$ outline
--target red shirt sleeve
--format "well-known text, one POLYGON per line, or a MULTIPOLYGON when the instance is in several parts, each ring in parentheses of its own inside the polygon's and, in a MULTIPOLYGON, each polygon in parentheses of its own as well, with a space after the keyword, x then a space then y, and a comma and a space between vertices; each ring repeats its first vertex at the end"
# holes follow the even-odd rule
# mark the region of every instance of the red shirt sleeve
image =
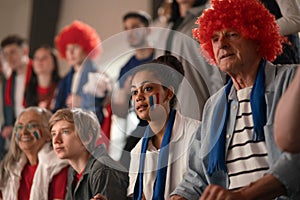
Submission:
POLYGON ((58 173, 58 174, 54 176, 52 181, 50 185, 49 192, 49 200, 56 199, 64 199, 66 194, 66 190, 68 178, 68 170, 69 166, 68 166, 64 168, 58 173))

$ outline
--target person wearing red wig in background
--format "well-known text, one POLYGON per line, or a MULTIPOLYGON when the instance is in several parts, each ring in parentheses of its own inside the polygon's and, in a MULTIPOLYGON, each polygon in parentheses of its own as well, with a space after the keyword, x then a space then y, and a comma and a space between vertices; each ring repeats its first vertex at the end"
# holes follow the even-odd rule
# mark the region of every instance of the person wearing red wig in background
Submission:
MULTIPOLYGON (((72 66, 70 71, 60 82, 58 86, 58 91, 55 102, 54 112, 62 108, 67 108, 78 107, 95 112, 100 123, 101 124, 103 120, 103 108, 107 94, 110 91, 107 87, 110 82, 106 77, 101 79, 102 93, 99 95, 94 94, 94 88, 86 88, 88 81, 96 81, 91 79, 96 77, 97 69, 95 64, 92 60, 99 56, 102 50, 100 46, 100 38, 95 30, 90 26, 80 21, 74 21, 71 25, 67 26, 59 33, 55 39, 56 46, 62 58, 66 59, 67 63, 72 66)), ((94 84, 92 87, 96 87, 94 84)))
POLYGON ((297 65, 275 65, 271 63, 282 51, 281 43, 284 39, 280 36, 279 29, 274 17, 258 0, 211 0, 212 7, 205 10, 196 22, 200 26, 193 30, 194 37, 200 42, 202 52, 209 62, 215 64, 230 77, 230 81, 206 102, 201 125, 191 146, 189 159, 188 170, 184 177, 183 181, 179 184, 171 195, 171 199, 208 200, 275 199, 300 199, 299 181, 300 177, 300 154, 293 154, 281 151, 277 146, 274 140, 274 119, 275 109, 280 98, 292 80, 297 69, 297 65))

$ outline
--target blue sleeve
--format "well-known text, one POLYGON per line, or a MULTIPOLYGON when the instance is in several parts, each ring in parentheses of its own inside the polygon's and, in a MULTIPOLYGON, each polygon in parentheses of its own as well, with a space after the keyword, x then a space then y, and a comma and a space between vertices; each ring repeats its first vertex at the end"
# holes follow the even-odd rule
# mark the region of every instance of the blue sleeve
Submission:
POLYGON ((56 95, 55 101, 55 105, 53 111, 54 112, 55 112, 59 109, 64 108, 66 108, 66 99, 68 94, 66 86, 67 86, 66 81, 66 76, 63 80, 62 78, 58 84, 57 91, 58 89, 58 91, 56 95))

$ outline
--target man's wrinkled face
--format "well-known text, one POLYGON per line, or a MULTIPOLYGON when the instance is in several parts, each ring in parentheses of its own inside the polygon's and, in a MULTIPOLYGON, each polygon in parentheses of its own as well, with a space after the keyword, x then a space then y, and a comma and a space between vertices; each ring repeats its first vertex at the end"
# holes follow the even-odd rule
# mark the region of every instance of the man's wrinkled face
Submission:
POLYGON ((211 40, 213 48, 215 58, 217 66, 224 72, 229 73, 229 74, 236 71, 240 70, 244 66, 246 66, 254 60, 257 59, 258 55, 257 51, 258 47, 254 41, 244 38, 241 34, 235 31, 226 29, 221 31, 214 32, 211 40))

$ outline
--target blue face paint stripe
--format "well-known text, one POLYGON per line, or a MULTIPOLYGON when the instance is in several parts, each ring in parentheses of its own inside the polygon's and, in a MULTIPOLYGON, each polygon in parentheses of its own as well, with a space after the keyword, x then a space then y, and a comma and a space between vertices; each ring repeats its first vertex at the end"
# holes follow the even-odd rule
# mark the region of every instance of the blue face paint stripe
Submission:
POLYGON ((150 96, 149 99, 150 103, 150 107, 153 107, 154 105, 154 103, 153 96, 150 96))
POLYGON ((34 130, 33 134, 36 139, 39 140, 39 135, 36 130, 35 132, 34 130))

